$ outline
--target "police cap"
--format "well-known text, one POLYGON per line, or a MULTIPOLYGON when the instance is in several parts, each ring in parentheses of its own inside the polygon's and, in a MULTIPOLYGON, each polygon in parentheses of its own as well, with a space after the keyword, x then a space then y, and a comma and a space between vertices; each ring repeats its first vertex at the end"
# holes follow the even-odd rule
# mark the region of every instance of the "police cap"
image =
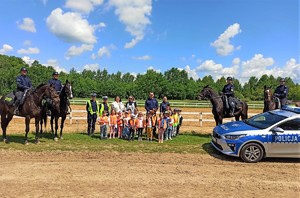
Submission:
POLYGON ((55 75, 59 75, 59 73, 55 71, 55 72, 52 73, 53 77, 55 75))
POLYGON ((91 95, 92 97, 96 97, 98 95, 96 93, 92 93, 91 95))
POLYGON ((280 81, 281 82, 285 82, 285 78, 281 78, 280 81))
POLYGON ((231 80, 232 82, 233 78, 231 77, 227 77, 227 80, 231 80))
POLYGON ((104 99, 102 100, 107 100, 109 98, 106 96, 101 97, 104 99))
POLYGON ((26 71, 28 70, 24 67, 23 67, 19 70, 22 71, 26 71))

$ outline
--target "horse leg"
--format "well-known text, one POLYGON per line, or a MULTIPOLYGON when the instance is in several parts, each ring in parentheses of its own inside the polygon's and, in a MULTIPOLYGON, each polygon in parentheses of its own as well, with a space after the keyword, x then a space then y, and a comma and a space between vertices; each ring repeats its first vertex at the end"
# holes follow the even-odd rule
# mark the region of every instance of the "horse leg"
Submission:
POLYGON ((40 143, 39 138, 39 124, 41 119, 39 118, 41 117, 36 117, 35 120, 36 133, 35 136, 35 142, 36 144, 40 143))
POLYGON ((55 118, 55 135, 54 140, 57 141, 58 136, 57 135, 58 125, 58 121, 59 117, 57 115, 55 118))
MULTIPOLYGON (((52 115, 51 114, 50 122, 52 135, 54 136, 54 132, 53 125, 54 116, 52 115)), ((53 138, 54 138, 54 137, 53 136, 53 138)))
POLYGON ((60 139, 63 139, 62 133, 64 125, 65 119, 66 119, 66 115, 63 115, 61 119, 60 133, 60 139))
POLYGON ((28 136, 30 121, 30 117, 25 117, 25 127, 26 125, 25 130, 25 145, 28 145, 28 136))
POLYGON ((2 115, 1 116, 1 126, 3 133, 3 142, 8 143, 7 137, 6 134, 7 127, 9 123, 12 119, 13 118, 13 114, 4 114, 2 115))

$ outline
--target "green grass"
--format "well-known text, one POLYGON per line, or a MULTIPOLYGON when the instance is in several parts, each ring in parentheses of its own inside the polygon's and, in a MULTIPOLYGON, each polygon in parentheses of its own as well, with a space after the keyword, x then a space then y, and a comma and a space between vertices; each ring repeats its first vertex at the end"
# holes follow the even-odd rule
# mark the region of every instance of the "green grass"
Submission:
POLYGON ((140 142, 137 141, 129 142, 126 140, 115 139, 99 140, 99 134, 93 137, 91 137, 81 133, 65 134, 63 140, 53 141, 52 134, 47 133, 42 135, 41 142, 40 144, 34 144, 34 134, 29 134, 29 145, 24 145, 24 135, 18 134, 8 136, 9 143, 0 142, 0 149, 5 150, 5 149, 14 150, 33 152, 62 151, 87 151, 98 152, 105 151, 128 152, 157 153, 201 153, 213 152, 213 148, 209 145, 210 139, 210 135, 205 135, 190 133, 180 135, 171 140, 166 141, 162 144, 160 144, 155 140, 148 142, 144 140, 140 142))

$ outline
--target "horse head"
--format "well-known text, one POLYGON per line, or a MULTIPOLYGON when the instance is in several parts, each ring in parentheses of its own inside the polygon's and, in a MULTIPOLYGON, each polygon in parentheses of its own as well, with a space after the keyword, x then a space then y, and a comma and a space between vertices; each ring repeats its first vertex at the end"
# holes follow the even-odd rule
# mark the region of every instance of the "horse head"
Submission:
POLYGON ((199 100, 210 99, 212 98, 213 91, 211 87, 208 86, 210 85, 206 85, 201 91, 198 96, 198 98, 199 100))
POLYGON ((66 96, 70 99, 74 98, 73 97, 72 88, 72 82, 71 82, 67 80, 66 81, 66 82, 64 86, 66 96))
POLYGON ((264 88, 264 100, 268 102, 272 101, 272 88, 271 90, 272 86, 268 87, 265 85, 264 88))

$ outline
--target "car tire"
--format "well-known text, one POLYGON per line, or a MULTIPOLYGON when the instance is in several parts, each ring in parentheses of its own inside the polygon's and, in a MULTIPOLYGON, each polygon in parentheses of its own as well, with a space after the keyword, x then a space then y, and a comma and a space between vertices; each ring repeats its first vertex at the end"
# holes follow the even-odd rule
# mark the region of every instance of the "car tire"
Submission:
POLYGON ((240 156, 242 160, 248 163, 256 163, 260 161, 264 156, 264 150, 260 144, 256 143, 249 143, 245 145, 244 145, 241 151, 240 156))

